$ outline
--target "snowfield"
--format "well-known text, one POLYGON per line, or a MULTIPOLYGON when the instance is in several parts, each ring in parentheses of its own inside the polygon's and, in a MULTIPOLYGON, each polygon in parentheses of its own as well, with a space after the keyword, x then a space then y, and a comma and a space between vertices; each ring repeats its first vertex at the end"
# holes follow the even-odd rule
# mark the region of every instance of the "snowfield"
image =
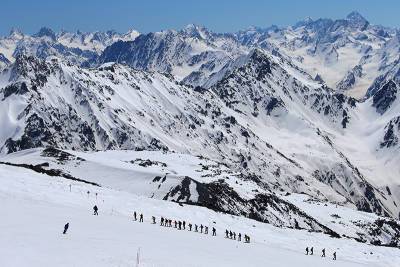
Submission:
MULTIPOLYGON (((0 213, 4 215, 0 221, 0 266, 290 266, 294 265, 299 266, 400 266, 400 249, 380 247, 363 244, 353 240, 331 238, 323 234, 299 230, 280 228, 248 219, 214 212, 205 208, 152 199, 125 191, 104 187, 98 187, 58 177, 52 177, 19 167, 0 165, 0 172, 0 213), (160 216, 209 226, 217 228, 217 237, 198 233, 161 227, 151 223, 151 216, 156 216, 158 224, 160 216), (225 229, 248 234, 252 237, 250 244, 223 238, 225 229), (132 216, 133 211, 144 214, 144 223, 134 222, 132 216), (304 256, 305 246, 314 246, 315 256, 304 256), (92 216, 92 208, 96 204, 99 208, 99 216, 92 216), (66 235, 62 234, 64 224, 70 222, 70 227, 66 235), (327 251, 327 258, 321 258, 319 254, 324 246, 327 251), (331 259, 333 251, 337 252, 338 258, 336 262, 331 259)), ((343 207, 337 208, 321 205, 325 209, 335 209, 334 213, 351 212, 350 209, 342 211, 343 207)), ((293 201, 302 202, 303 196, 294 194, 289 197, 293 201)), ((374 216, 374 215, 353 211, 353 216, 374 216)))

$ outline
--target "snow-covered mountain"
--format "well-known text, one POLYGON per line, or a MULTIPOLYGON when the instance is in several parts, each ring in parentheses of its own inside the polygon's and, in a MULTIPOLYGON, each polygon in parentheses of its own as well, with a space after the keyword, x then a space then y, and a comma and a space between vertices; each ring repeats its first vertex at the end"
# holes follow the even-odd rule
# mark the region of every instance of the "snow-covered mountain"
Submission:
POLYGON ((36 33, 32 35, 23 34, 19 29, 12 29, 8 36, 0 38, 0 49, 2 56, 0 54, 0 68, 7 63, 14 61, 17 56, 22 53, 36 56, 43 59, 54 56, 68 60, 75 64, 81 64, 89 60, 94 58, 104 50, 108 46, 119 40, 131 41, 135 39, 139 34, 136 30, 131 30, 124 34, 120 34, 114 31, 85 33, 78 31, 74 33, 65 31, 56 33, 48 27, 43 27, 36 33))
POLYGON ((15 30, 0 40, 0 163, 13 169, 27 168, 39 173, 110 188, 145 197, 200 206, 216 211, 244 217, 281 227, 303 229, 313 232, 322 232, 334 237, 347 237, 368 243, 399 246, 400 186, 399 176, 400 88, 399 34, 397 30, 372 25, 358 13, 353 12, 344 19, 307 19, 287 29, 274 26, 264 29, 254 27, 232 34, 220 34, 192 24, 180 31, 170 30, 139 35, 135 30, 122 35, 114 32, 76 33, 54 33, 50 28, 43 28, 31 37, 15 30), (298 199, 304 194, 305 202, 338 205, 341 209, 368 212, 375 214, 342 218, 340 228, 298 199), (132 174, 139 178, 131 181, 132 174))
MULTIPOLYGON (((95 67, 108 62, 119 62, 141 70, 170 73, 179 81, 195 86, 210 87, 223 77, 220 72, 226 73, 235 66, 235 62, 256 47, 273 53, 279 53, 315 78, 333 88, 359 99, 363 98, 378 76, 385 75, 399 61, 400 41, 400 30, 377 25, 371 25, 363 16, 356 12, 352 12, 345 19, 306 19, 288 27, 273 26, 266 28, 253 27, 233 33, 215 33, 201 26, 191 24, 181 30, 168 30, 140 35, 137 31, 131 30, 124 34, 119 34, 114 31, 85 33, 78 31, 74 33, 63 31, 55 34, 50 28, 43 28, 31 37, 13 29, 9 36, 0 39, 0 51, 8 61, 13 62, 16 55, 23 52, 45 59, 50 56, 56 56, 87 67, 95 67)), ((0 67, 8 64, 0 59, 0 67)))
POLYGON ((291 57, 295 62, 314 76, 318 76, 332 88, 345 91, 358 98, 362 98, 371 84, 378 75, 383 74, 390 64, 398 58, 400 44, 397 30, 371 24, 357 12, 352 12, 344 19, 333 20, 329 19, 319 19, 315 20, 308 18, 291 27, 284 28, 272 27, 264 29, 252 28, 248 30, 238 32, 237 37, 243 44, 260 47, 273 48, 291 57))
POLYGON ((151 71, 163 72, 172 74, 177 79, 191 85, 201 85, 205 84, 211 75, 220 71, 227 63, 248 52, 247 48, 239 44, 233 35, 214 33, 201 26, 193 25, 189 25, 181 31, 169 30, 141 35, 133 41, 119 41, 106 48, 102 54, 97 60, 97 64, 101 64, 107 62, 116 62, 126 64, 134 68, 151 71))

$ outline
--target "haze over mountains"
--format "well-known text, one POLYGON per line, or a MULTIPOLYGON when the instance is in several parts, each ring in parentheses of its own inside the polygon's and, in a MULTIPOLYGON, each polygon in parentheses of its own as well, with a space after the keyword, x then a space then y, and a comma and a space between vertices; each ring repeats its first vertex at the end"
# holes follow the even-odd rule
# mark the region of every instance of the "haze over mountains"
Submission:
POLYGON ((397 221, 400 215, 400 143, 400 30, 371 24, 357 12, 353 12, 343 19, 306 19, 290 27, 251 28, 233 33, 215 33, 201 26, 189 25, 183 29, 141 34, 134 30, 121 34, 113 31, 86 33, 54 32, 49 28, 43 28, 33 35, 28 35, 13 29, 9 36, 0 38, 0 161, 45 173, 57 171, 56 176, 79 179, 146 197, 195 205, 280 226, 307 230, 369 243, 400 246, 400 226, 397 221), (354 218, 343 218, 342 228, 314 214, 297 201, 302 198, 289 198, 291 194, 298 196, 304 194, 312 201, 333 203, 355 212, 354 218), (383 217, 364 218, 358 211, 370 212, 383 217), (111 153, 113 161, 106 163, 107 153, 111 153), (183 170, 173 164, 182 161, 183 170), (133 181, 132 176, 141 178, 133 181))

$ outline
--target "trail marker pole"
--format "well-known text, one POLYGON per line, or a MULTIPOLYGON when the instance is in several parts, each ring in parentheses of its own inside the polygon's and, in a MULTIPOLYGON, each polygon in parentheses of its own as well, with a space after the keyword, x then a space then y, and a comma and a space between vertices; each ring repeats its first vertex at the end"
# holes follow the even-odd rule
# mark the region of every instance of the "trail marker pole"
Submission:
POLYGON ((139 267, 140 265, 140 248, 139 246, 137 253, 136 263, 136 267, 139 267))

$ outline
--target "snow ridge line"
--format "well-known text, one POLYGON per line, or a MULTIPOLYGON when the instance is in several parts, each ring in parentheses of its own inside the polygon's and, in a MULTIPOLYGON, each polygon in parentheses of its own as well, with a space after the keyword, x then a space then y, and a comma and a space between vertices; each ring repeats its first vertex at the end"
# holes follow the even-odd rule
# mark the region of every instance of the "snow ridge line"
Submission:
POLYGON ((43 165, 19 164, 7 162, 4 162, 0 161, 0 164, 5 165, 24 168, 29 169, 38 173, 45 174, 49 176, 56 177, 61 177, 70 180, 81 182, 95 186, 101 187, 101 185, 94 182, 92 182, 78 178, 74 177, 70 174, 64 173, 60 170, 54 169, 47 170, 42 167, 43 165))

